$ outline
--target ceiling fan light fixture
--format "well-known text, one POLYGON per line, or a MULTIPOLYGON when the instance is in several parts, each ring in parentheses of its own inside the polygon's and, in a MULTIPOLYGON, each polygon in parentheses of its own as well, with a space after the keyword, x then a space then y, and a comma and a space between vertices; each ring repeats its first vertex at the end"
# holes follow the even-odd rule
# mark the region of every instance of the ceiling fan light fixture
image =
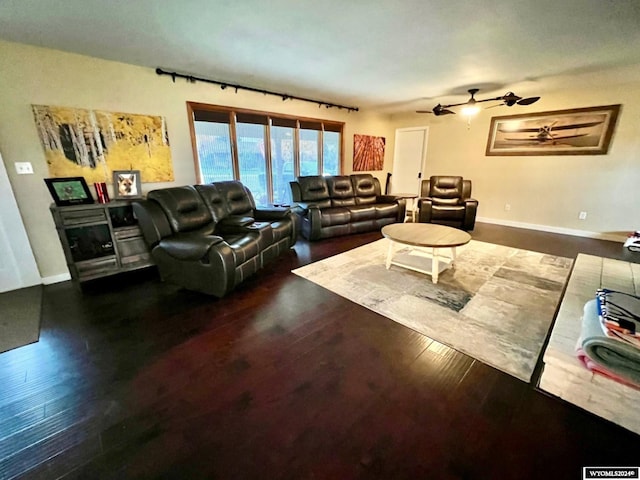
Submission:
POLYGON ((466 105, 462 107, 461 112, 463 115, 468 116, 473 116, 479 113, 480 109, 480 108, 475 102, 466 105))
POLYGON ((475 88, 467 90, 472 97, 467 102, 448 105, 437 104, 431 112, 425 111, 417 111, 417 113, 432 113, 437 116, 456 113, 449 108, 461 106, 461 113, 468 117, 476 115, 480 110, 478 103, 496 101, 503 102, 499 105, 492 106, 505 106, 510 107, 517 104, 525 106, 537 102, 541 97, 533 97, 523 98, 512 92, 508 92, 504 95, 499 97, 476 100, 475 95, 480 89, 475 88))

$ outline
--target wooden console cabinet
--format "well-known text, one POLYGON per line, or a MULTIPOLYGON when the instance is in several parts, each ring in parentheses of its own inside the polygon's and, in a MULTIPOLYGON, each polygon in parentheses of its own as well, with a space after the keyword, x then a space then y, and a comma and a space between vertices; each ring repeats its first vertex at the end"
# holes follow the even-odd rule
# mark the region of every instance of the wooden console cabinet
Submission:
POLYGON ((154 265, 129 201, 112 201, 105 204, 98 204, 67 206, 57 206, 53 203, 50 208, 63 249, 71 276, 74 281, 81 282, 119 273, 138 269, 154 265))

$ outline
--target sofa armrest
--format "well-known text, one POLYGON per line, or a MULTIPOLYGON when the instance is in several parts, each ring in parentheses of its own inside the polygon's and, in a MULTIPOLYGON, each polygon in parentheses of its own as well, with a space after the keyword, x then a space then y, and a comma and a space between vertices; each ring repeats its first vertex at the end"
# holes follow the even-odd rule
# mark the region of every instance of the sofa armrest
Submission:
POLYGON ((396 203, 400 201, 400 200, 404 200, 404 198, 393 195, 380 195, 376 197, 376 202, 379 203, 396 203))
POLYGON ((431 197, 423 197, 417 199, 418 211, 418 222, 423 223, 430 223, 432 219, 432 212, 433 202, 431 197))
POLYGON ((310 209, 314 209, 318 210, 319 206, 315 203, 311 202, 297 202, 297 206, 301 208, 305 213, 310 209))
POLYGON ((241 233, 246 232, 251 225, 255 222, 255 218, 247 216, 237 215, 233 215, 226 217, 216 224, 215 231, 214 233, 222 235, 227 234, 241 233))
POLYGON ((218 223, 219 226, 227 227, 245 227, 253 223, 255 220, 253 217, 240 215, 231 215, 226 217, 219 222, 218 223))
POLYGON ((396 204, 399 206, 396 221, 400 223, 404 222, 407 211, 407 201, 405 197, 401 197, 393 195, 379 195, 375 198, 377 203, 390 204, 396 204))
POLYGON ((463 224, 463 228, 467 231, 470 231, 474 229, 478 205, 478 201, 474 199, 464 199, 465 211, 465 216, 463 224))
POLYGON ((199 233, 183 233, 171 236, 161 240, 156 248, 162 250, 168 255, 178 260, 194 261, 202 258, 207 255, 212 246, 225 242, 221 237, 214 235, 203 235, 199 233))
POLYGON ((254 216, 257 221, 281 220, 287 218, 292 210, 288 207, 259 207, 254 210, 254 216))
POLYGON ((298 182, 296 181, 292 181, 288 183, 290 183, 290 187, 292 195, 292 200, 297 203, 298 202, 302 200, 302 196, 300 186, 298 182))

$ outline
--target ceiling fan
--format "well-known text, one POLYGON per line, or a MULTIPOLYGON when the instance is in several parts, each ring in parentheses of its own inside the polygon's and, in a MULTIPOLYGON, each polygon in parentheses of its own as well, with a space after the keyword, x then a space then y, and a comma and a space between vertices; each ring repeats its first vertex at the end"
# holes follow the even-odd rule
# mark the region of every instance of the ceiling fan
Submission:
POLYGON ((530 97, 524 98, 517 95, 512 92, 508 92, 502 96, 479 100, 475 100, 475 94, 480 90, 476 88, 468 89, 471 98, 466 102, 455 104, 445 105, 437 104, 431 111, 419 110, 415 113, 432 113, 437 116, 452 114, 457 113, 449 109, 452 107, 465 106, 463 109, 477 109, 476 103, 479 103, 493 101, 501 101, 502 104, 492 106, 487 108, 505 105, 509 107, 517 104, 520 105, 529 105, 538 101, 541 97, 530 97))

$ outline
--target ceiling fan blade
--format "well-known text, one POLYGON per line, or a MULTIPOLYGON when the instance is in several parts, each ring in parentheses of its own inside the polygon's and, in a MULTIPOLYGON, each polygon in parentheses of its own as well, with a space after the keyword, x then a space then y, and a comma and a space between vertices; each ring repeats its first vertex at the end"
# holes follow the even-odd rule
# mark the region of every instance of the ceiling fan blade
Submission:
POLYGON ((503 101, 506 106, 510 107, 514 105, 522 99, 523 98, 517 95, 512 92, 507 92, 502 98, 503 101))
POLYGON ((423 114, 421 113, 433 114, 434 112, 430 110, 424 111, 426 110, 417 110, 416 113, 419 113, 423 114))
POLYGON ((517 101, 517 104, 520 105, 528 105, 532 104, 536 102, 541 98, 539 97, 527 97, 529 98, 524 98, 520 100, 517 101))
POLYGON ((440 104, 438 104, 432 109, 432 113, 437 116, 450 114, 454 114, 455 112, 448 110, 448 106, 444 106, 440 104))

